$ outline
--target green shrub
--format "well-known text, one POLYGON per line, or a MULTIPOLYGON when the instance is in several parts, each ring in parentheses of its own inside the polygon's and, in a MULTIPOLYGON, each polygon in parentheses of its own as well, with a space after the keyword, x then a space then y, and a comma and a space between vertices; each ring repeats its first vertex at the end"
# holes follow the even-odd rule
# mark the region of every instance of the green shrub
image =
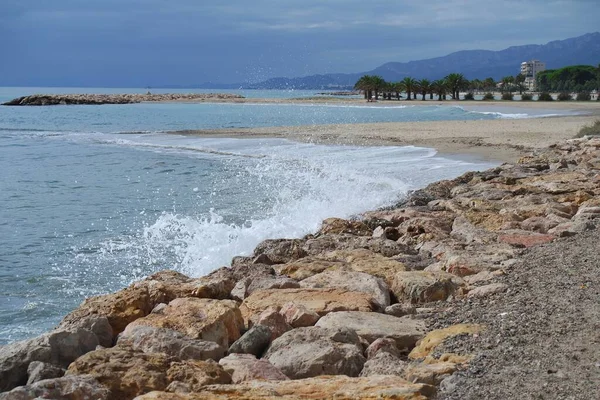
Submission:
POLYGON ((538 97, 538 101, 552 101, 554 100, 551 95, 547 92, 541 92, 538 97))
POLYGON ((514 97, 512 93, 503 93, 501 99, 504 100, 513 100, 514 97))
POLYGON ((576 99, 578 101, 590 101, 591 99, 591 94, 587 92, 581 92, 577 94, 576 99))
POLYGON ((580 130, 576 137, 591 136, 600 136, 600 120, 596 120, 592 125, 585 126, 582 128, 580 130))
POLYGON ((469 92, 464 95, 464 100, 474 100, 474 94, 471 92, 469 92))
POLYGON ((523 101, 530 101, 534 98, 533 97, 531 94, 525 93, 526 94, 522 94, 521 99, 523 101))
POLYGON ((560 101, 568 101, 573 99, 571 94, 567 92, 562 92, 557 96, 557 100, 560 101))
POLYGON ((484 97, 483 95, 483 100, 489 101, 490 100, 494 100, 494 96, 493 94, 488 92, 489 93, 485 93, 484 97))

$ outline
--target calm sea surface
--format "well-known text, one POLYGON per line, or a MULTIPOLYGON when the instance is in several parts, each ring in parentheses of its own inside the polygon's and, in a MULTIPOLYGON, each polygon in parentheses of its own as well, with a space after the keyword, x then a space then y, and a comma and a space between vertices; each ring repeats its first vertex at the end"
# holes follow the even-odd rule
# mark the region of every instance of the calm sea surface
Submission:
MULTIPOLYGON (((33 336, 56 326, 61 317, 79 304, 85 297, 114 291, 163 268, 171 268, 196 277, 228 263, 233 255, 249 254, 262 239, 280 237, 298 237, 317 229, 321 220, 331 216, 346 217, 395 202, 407 191, 437 180, 456 176, 466 171, 491 167, 489 163, 438 157, 433 149, 410 147, 367 147, 318 145, 274 139, 193 138, 163 133, 169 130, 399 121, 514 118, 520 115, 472 112, 456 107, 378 107, 307 105, 223 104, 137 104, 129 105, 29 107, 0 107, 0 345, 33 336)), ((145 92, 146 89, 0 88, 0 102, 31 93, 80 93, 145 92)), ((250 97, 307 97, 316 94, 311 91, 232 91, 250 97)))

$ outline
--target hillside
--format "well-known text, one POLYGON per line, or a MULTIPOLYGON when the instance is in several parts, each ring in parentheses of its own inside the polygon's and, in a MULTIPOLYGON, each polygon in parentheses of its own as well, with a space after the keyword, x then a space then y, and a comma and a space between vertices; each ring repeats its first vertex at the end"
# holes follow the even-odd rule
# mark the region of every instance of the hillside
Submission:
POLYGON ((456 52, 441 57, 404 63, 398 62, 389 62, 369 71, 352 74, 332 74, 318 75, 296 78, 275 78, 256 84, 249 85, 248 88, 265 89, 284 89, 288 88, 303 89, 329 89, 347 88, 353 86, 357 79, 364 74, 379 75, 388 81, 398 81, 407 76, 419 79, 439 79, 452 72, 459 72, 463 74, 469 79, 492 77, 497 80, 504 76, 517 74, 521 62, 530 59, 539 59, 547 63, 547 68, 552 69, 572 65, 581 64, 596 65, 600 63, 600 32, 596 32, 569 39, 553 41, 543 45, 532 45, 514 46, 500 51, 478 50, 468 50, 456 52))

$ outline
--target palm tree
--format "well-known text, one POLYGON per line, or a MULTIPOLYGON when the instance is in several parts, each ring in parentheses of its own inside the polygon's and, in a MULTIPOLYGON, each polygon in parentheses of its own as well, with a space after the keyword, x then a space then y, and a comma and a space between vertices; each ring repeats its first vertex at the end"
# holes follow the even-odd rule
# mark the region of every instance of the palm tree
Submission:
POLYGON ((512 91, 512 84, 514 83, 515 79, 513 76, 506 76, 501 79, 502 87, 502 92, 511 91, 512 91))
POLYGON ((443 96, 445 96, 446 92, 446 84, 445 80, 439 79, 441 80, 436 80, 432 82, 431 86, 432 88, 433 93, 434 92, 438 95, 438 99, 439 101, 443 100, 443 96))
POLYGON ((386 84, 386 82, 382 77, 378 76, 372 76, 371 79, 372 90, 374 91, 375 95, 375 100, 379 100, 379 91, 385 88, 386 84))
POLYGON ((483 89, 486 91, 493 91, 496 87, 496 83, 494 79, 490 77, 487 78, 483 80, 483 89))
POLYGON ((392 92, 394 92, 397 100, 400 100, 400 92, 401 94, 404 90, 405 92, 405 87, 403 83, 401 82, 395 82, 393 83, 392 84, 392 92))
POLYGON ((430 92, 431 88, 431 83, 429 80, 425 79, 421 79, 421 80, 417 82, 417 86, 422 96, 422 100, 424 101, 427 93, 430 92))
POLYGON ((456 73, 451 73, 445 78, 453 100, 459 100, 460 90, 464 88, 468 85, 468 81, 464 77, 462 74, 456 73))
POLYGON ((371 86, 371 76, 369 75, 363 75, 355 84, 353 89, 363 91, 365 100, 366 99, 370 99, 371 93, 370 94, 371 86))
POLYGON ((405 77, 401 82, 402 83, 407 94, 407 96, 406 100, 411 100, 411 94, 414 90, 417 85, 417 81, 414 79, 409 77, 405 77))
POLYGON ((524 90, 528 89, 527 88, 527 87, 524 83, 526 78, 523 74, 519 73, 520 74, 516 75, 514 81, 516 85, 516 87, 519 91, 519 94, 522 95, 524 90))

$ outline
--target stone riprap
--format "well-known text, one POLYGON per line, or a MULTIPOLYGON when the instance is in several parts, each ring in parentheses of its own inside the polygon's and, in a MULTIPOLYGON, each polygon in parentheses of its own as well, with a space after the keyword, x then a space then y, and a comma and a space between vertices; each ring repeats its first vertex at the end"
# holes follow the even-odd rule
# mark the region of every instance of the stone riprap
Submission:
POLYGON ((193 93, 187 94, 152 94, 148 93, 146 94, 46 94, 36 94, 17 98, 1 104, 7 106, 38 106, 61 105, 92 105, 115 104, 129 104, 145 102, 158 102, 213 101, 243 99, 243 96, 234 94, 222 94, 218 93, 202 94, 193 93))
POLYGON ((476 360, 477 349, 444 351, 457 338, 494 334, 488 324, 462 324, 459 319, 440 326, 441 315, 476 302, 493 302, 512 294, 510 278, 524 256, 546 244, 593 229, 600 223, 600 138, 581 138, 560 143, 521 159, 483 172, 470 172, 452 180, 438 182, 412 193, 394 207, 366 213, 352 221, 328 218, 319 231, 303 238, 267 240, 258 245, 252 257, 235 257, 230 267, 220 268, 203 278, 193 279, 173 271, 163 271, 118 292, 89 299, 64 318, 57 329, 43 336, 0 348, 0 389, 6 392, 0 398, 32 398, 49 393, 83 393, 90 398, 154 399, 395 398, 424 400, 435 397, 438 386, 446 388, 470 360, 476 360))

